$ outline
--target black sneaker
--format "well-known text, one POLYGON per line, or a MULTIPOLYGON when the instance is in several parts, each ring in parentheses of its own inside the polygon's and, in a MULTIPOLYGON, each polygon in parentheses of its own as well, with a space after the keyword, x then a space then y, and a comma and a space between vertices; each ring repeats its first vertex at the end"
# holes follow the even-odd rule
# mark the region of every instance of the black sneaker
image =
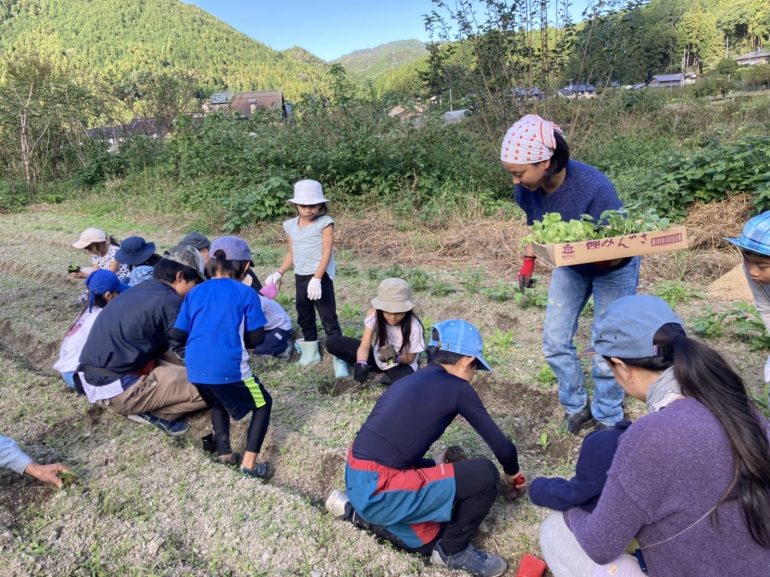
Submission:
POLYGON ((594 419, 591 412, 590 405, 586 405, 581 411, 573 414, 565 414, 563 425, 571 434, 575 435, 584 428, 594 423, 594 419))
POLYGON ((461 552, 451 555, 446 554, 441 547, 440 542, 435 545, 430 559, 432 564, 441 566, 451 569, 463 570, 477 577, 497 577, 504 574, 507 569, 507 563, 502 557, 477 548, 470 544, 461 552))

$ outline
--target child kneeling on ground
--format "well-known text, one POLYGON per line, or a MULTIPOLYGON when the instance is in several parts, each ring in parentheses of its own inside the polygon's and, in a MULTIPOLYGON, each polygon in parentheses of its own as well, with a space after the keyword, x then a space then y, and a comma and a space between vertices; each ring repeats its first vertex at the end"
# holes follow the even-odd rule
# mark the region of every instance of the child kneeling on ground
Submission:
POLYGON ((105 269, 100 269, 93 272, 86 278, 85 283, 88 290, 88 301, 79 314, 63 339, 58 358, 53 368, 59 372, 69 389, 76 390, 74 378, 79 362, 79 358, 95 320, 104 307, 113 299, 129 287, 121 282, 113 271, 105 269))
POLYGON ((263 342, 266 321, 257 292, 241 282, 250 265, 251 255, 248 244, 242 238, 227 236, 215 240, 210 247, 210 258, 206 266, 210 280, 194 288, 186 297, 172 331, 172 338, 175 342, 174 349, 185 361, 189 378, 212 411, 213 440, 220 462, 233 465, 239 464, 239 457, 230 449, 230 417, 238 421, 253 412, 247 434, 246 451, 240 464, 242 473, 254 477, 265 477, 268 472, 268 464, 256 462, 268 428, 272 403, 271 396, 250 370, 248 351, 263 342))
POLYGON ((401 278, 387 278, 380 283, 376 297, 371 300, 372 308, 368 311, 365 320, 362 340, 341 336, 331 336, 327 338, 326 348, 329 353, 351 365, 355 362, 354 375, 355 379, 362 383, 366 382, 372 370, 376 372, 375 380, 386 385, 415 372, 418 368, 416 356, 425 349, 423 326, 413 310, 415 307, 408 284, 401 278))

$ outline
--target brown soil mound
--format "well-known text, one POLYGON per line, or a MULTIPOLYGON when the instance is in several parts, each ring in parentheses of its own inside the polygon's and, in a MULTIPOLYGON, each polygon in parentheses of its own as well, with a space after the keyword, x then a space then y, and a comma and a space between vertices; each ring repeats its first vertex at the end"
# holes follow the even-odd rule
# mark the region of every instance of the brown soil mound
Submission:
POLYGON ((738 265, 708 286, 707 291, 708 295, 715 299, 731 301, 746 301, 753 302, 753 297, 743 270, 742 265, 738 265))
POLYGON ((730 246, 724 241, 724 237, 735 236, 740 233, 743 225, 749 217, 751 206, 751 195, 746 193, 733 195, 722 201, 707 203, 698 202, 693 205, 684 223, 687 228, 690 249, 707 249, 712 248, 725 249, 730 246))

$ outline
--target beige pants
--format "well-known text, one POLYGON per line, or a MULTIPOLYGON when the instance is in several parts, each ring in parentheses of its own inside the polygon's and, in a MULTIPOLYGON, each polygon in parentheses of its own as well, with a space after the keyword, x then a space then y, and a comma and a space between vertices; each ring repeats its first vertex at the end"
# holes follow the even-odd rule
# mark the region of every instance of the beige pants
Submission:
POLYGON ((159 418, 174 421, 189 413, 200 410, 205 409, 206 405, 195 387, 188 381, 185 367, 160 360, 157 367, 147 376, 143 376, 133 385, 121 394, 109 399, 109 409, 121 415, 128 415, 142 413, 150 413, 159 418))

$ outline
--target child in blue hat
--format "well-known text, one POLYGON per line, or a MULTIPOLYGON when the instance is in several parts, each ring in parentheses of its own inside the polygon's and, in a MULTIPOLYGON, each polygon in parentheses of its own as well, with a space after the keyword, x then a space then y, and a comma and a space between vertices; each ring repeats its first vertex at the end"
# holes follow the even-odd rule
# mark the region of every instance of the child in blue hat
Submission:
POLYGON ((206 267, 210 279, 191 290, 186 296, 171 332, 174 350, 185 360, 188 379, 198 390, 200 395, 212 411, 213 438, 204 437, 204 447, 216 450, 220 462, 231 465, 240 465, 242 473, 248 476, 264 478, 268 472, 267 463, 257 461, 269 424, 272 402, 272 398, 250 369, 248 351, 264 341, 264 328, 267 322, 257 292, 241 282, 251 264, 251 251, 245 240, 233 235, 217 238, 211 245, 209 257, 206 267), (242 459, 232 451, 230 443, 230 419, 240 420, 252 413, 247 433, 246 450, 242 459))
POLYGON ((74 375, 78 365, 81 352, 96 318, 109 301, 130 287, 119 281, 118 277, 113 271, 105 269, 98 269, 90 274, 85 281, 88 292, 88 301, 83 308, 66 334, 62 343, 59 356, 53 368, 59 372, 69 389, 76 390, 74 375))
MULTIPOLYGON (((746 277, 754 298, 755 305, 768 332, 770 333, 770 210, 750 219, 745 223, 740 236, 724 239, 740 248, 743 259, 743 266, 746 277)), ((768 357, 764 370, 764 383, 770 383, 770 357, 768 357)))

